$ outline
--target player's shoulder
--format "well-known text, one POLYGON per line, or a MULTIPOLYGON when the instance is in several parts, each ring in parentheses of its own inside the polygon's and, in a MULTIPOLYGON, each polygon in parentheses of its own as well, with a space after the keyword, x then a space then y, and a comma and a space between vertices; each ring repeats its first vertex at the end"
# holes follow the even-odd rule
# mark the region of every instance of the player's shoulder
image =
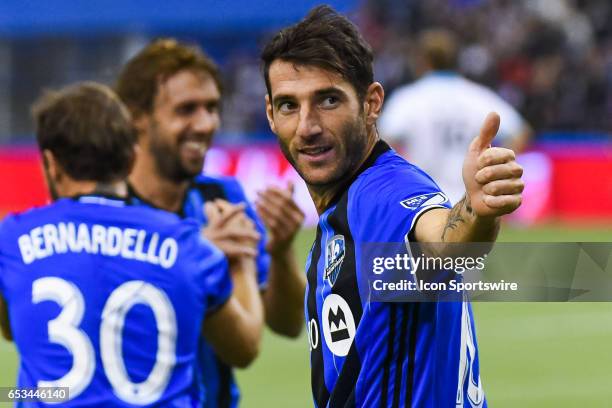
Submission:
POLYGON ((390 93, 389 100, 386 104, 391 104, 404 103, 408 100, 418 97, 420 92, 423 87, 420 80, 412 83, 402 85, 396 88, 390 93))
POLYGON ((201 174, 193 178, 190 189, 200 191, 204 196, 218 198, 223 198, 232 201, 239 201, 244 200, 245 195, 242 187, 237 179, 231 176, 213 176, 201 174))
POLYGON ((171 237, 181 240, 188 240, 200 235, 200 224, 194 219, 188 217, 184 218, 173 212, 151 206, 145 203, 136 202, 114 210, 114 215, 109 214, 113 219, 107 219, 102 222, 111 224, 115 223, 133 228, 140 228, 154 232, 158 232, 164 236, 171 237))
POLYGON ((194 219, 188 217, 184 218, 175 213, 140 203, 133 203, 115 211, 114 220, 104 220, 103 223, 107 223, 114 224, 115 222, 122 227, 141 229, 160 234, 160 238, 173 238, 184 250, 179 252, 195 257, 202 255, 201 249, 207 254, 214 252, 211 244, 202 238, 201 233, 201 225, 194 219))
POLYGON ((197 223, 189 220, 183 220, 176 214, 143 204, 131 202, 127 200, 94 196, 84 196, 75 198, 61 198, 50 204, 7 215, 2 222, 4 230, 11 230, 30 229, 46 223, 63 222, 75 222, 109 224, 130 225, 141 227, 145 226, 159 230, 166 229, 170 231, 179 226, 187 228, 197 227, 197 223))
POLYGON ((422 98, 424 94, 427 94, 441 87, 448 90, 449 86, 455 86, 464 84, 465 78, 458 74, 450 71, 437 71, 428 74, 410 83, 399 86, 391 93, 390 98, 393 99, 404 100, 412 98, 422 98))
POLYGON ((392 150, 388 150, 377 159, 374 164, 364 171, 353 184, 349 192, 349 197, 353 207, 361 213, 376 209, 387 208, 394 208, 415 209, 425 202, 434 203, 442 205, 448 203, 448 199, 429 175, 415 165, 407 161, 392 150))
POLYGON ((472 101, 476 98, 480 98, 484 101, 503 101, 503 98, 492 89, 482 84, 467 78, 460 76, 457 82, 457 85, 459 89, 463 94, 466 98, 470 98, 472 101))
POLYGON ((64 213, 68 216, 79 219, 79 218, 86 222, 99 221, 103 223, 133 224, 136 226, 147 226, 151 228, 160 229, 168 227, 174 227, 181 224, 189 225, 191 223, 183 223, 181 218, 176 214, 148 204, 139 200, 134 200, 130 197, 126 198, 97 196, 93 195, 59 200, 57 204, 63 206, 68 209, 64 213))
POLYGON ((142 222, 142 223, 157 229, 164 229, 170 231, 172 231, 177 228, 190 229, 198 229, 199 225, 196 221, 189 218, 181 218, 178 214, 144 204, 137 203, 126 206, 124 211, 128 218, 132 215, 142 222))
POLYGON ((194 185, 217 185, 224 186, 228 184, 238 183, 237 179, 231 176, 217 175, 199 174, 193 178, 192 183, 194 185))
POLYGON ((413 227, 420 214, 431 208, 447 208, 451 206, 448 198, 428 175, 419 168, 400 157, 394 151, 390 150, 383 154, 367 169, 358 177, 349 190, 347 209, 348 218, 352 233, 361 240, 376 242, 402 242, 405 236, 413 227))
POLYGON ((64 212, 66 205, 62 200, 45 205, 33 207, 22 211, 9 212, 0 222, 0 235, 15 233, 40 223, 51 217, 55 216, 64 212))
POLYGON ((370 196, 371 199, 379 200, 383 200, 387 197, 395 195, 399 190, 413 190, 417 192, 424 188, 438 188, 433 179, 417 166, 409 162, 391 149, 384 153, 368 168, 358 177, 356 187, 361 195, 370 196))
POLYGON ((451 79, 446 79, 438 80, 436 76, 426 76, 411 83, 400 86, 392 91, 385 105, 380 125, 384 133, 394 133, 394 127, 399 126, 403 128, 402 132, 410 131, 412 127, 411 124, 415 121, 421 121, 423 117, 429 117, 432 105, 439 104, 441 88, 446 94, 452 89, 447 86, 455 81, 451 79))
POLYGON ((502 121, 500 130, 502 134, 518 132, 525 122, 522 117, 513 105, 494 90, 484 85, 463 77, 461 77, 461 84, 458 88, 457 94, 468 104, 469 108, 462 113, 465 115, 471 115, 471 119, 475 125, 479 127, 486 114, 491 111, 496 111, 500 114, 502 121))

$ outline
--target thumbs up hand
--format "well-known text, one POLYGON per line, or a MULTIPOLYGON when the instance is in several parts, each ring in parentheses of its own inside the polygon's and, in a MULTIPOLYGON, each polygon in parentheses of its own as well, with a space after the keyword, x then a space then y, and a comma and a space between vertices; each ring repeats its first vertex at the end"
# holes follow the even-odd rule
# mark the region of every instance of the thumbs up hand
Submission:
POLYGON ((475 215, 482 217, 495 217, 510 213, 517 209, 521 203, 521 194, 524 188, 524 184, 521 178, 523 171, 522 167, 515 161, 515 155, 512 150, 498 147, 491 147, 491 143, 497 133, 500 123, 500 116, 496 113, 489 113, 485 120, 478 136, 474 138, 470 145, 463 164, 463 179, 466 189, 466 202, 471 208, 475 215))

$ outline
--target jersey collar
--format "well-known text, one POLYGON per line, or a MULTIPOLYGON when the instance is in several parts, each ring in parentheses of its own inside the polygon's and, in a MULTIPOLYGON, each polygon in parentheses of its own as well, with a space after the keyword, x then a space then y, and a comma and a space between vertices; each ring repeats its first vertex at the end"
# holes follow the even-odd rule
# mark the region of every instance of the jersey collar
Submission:
POLYGON ((102 194, 97 193, 93 194, 84 194, 72 196, 68 198, 81 203, 90 204, 98 204, 111 206, 118 207, 122 207, 129 203, 129 197, 124 197, 116 195, 110 194, 102 194))
POLYGON ((456 72, 451 70, 435 70, 426 74, 423 78, 452 78, 461 76, 456 72))
MULTIPOLYGON (((141 203, 153 208, 162 209, 147 199, 142 196, 138 193, 130 182, 127 182, 129 201, 132 204, 137 203, 141 203)), ((184 194, 183 199, 182 197, 181 202, 180 209, 175 213, 182 218, 185 216, 184 211, 186 201, 190 190, 195 184, 195 178, 192 178, 188 187, 184 194)))
POLYGON ((146 205, 155 208, 159 208, 156 206, 151 202, 140 195, 134 188, 132 184, 128 181, 127 183, 128 195, 130 203, 134 204, 135 203, 142 203, 146 205))
POLYGON ((391 148, 386 142, 382 140, 378 140, 375 145, 372 151, 368 157, 358 170, 350 179, 343 183, 343 187, 339 190, 330 202, 325 208, 325 212, 334 205, 340 200, 343 195, 353 183, 362 173, 373 165, 380 156, 387 152, 391 150, 391 148))

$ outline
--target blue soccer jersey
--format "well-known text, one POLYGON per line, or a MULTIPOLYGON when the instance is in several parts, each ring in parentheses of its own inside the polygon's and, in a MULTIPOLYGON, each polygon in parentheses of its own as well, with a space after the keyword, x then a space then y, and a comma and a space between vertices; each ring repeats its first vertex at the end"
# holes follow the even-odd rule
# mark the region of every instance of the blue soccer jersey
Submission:
MULTIPOLYGON (((253 221, 262 237, 260 242, 256 261, 259 285, 262 290, 266 288, 270 258, 265 249, 265 229, 261 221, 247 199, 243 190, 235 178, 227 177, 214 177, 199 175, 193 179, 185 195, 179 216, 194 219, 203 227, 208 223, 204 210, 204 203, 216 199, 223 199, 232 203, 246 203, 246 208, 245 212, 253 221)), ((220 361, 209 345, 202 338, 198 358, 198 370, 199 382, 202 387, 204 406, 210 408, 216 408, 237 407, 240 395, 231 367, 220 361)), ((147 204, 147 200, 139 197, 132 187, 131 192, 134 199, 147 204)))
POLYGON ((471 309, 468 302, 441 302, 385 303, 372 301, 367 295, 369 289, 361 287, 368 265, 362 265, 364 243, 403 243, 409 237, 419 215, 433 208, 450 207, 448 201, 435 184, 426 174, 400 157, 381 141, 344 191, 340 192, 320 217, 316 238, 307 261, 307 289, 305 299, 306 319, 311 352, 312 388, 315 407, 486 407, 480 381, 479 368, 471 309))
MULTIPOLYGON (((130 206, 120 199, 90 195, 72 199, 61 199, 48 206, 4 218, 0 229, 0 290, 7 303, 12 334, 21 358, 17 383, 18 387, 69 387, 70 400, 62 406, 113 407, 152 406, 175 407, 192 407, 200 400, 194 382, 194 370, 203 317, 225 303, 231 294, 231 281, 225 258, 221 252, 201 238, 199 227, 195 222, 182 220, 173 214, 143 206, 130 206)), ((42 403, 26 402, 22 406, 48 406, 42 403)))

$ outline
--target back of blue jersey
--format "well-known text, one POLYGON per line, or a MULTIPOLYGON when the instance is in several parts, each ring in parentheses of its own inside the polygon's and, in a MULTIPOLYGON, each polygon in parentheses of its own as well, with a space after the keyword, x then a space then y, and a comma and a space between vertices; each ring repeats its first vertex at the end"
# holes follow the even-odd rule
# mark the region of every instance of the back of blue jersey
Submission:
MULTIPOLYGON (((176 215, 142 206, 128 206, 122 200, 93 196, 84 196, 77 199, 62 199, 49 206, 5 218, 0 229, 0 290, 7 303, 12 334, 21 358, 17 384, 21 387, 69 387, 70 399, 64 406, 113 407, 139 406, 192 407, 199 398, 194 382, 194 368, 202 321, 205 314, 221 306, 230 296, 231 284, 224 255, 201 238, 197 224, 180 220, 176 215)), ((29 403, 24 406, 45 406, 41 403, 29 403)))
MULTIPOLYGON (((258 248, 258 253, 256 259, 257 277, 260 288, 264 290, 267 285, 270 256, 265 249, 266 243, 266 232, 263 224, 257 215, 237 180, 232 177, 215 177, 204 175, 198 175, 192 179, 184 198, 179 213, 180 217, 191 218, 204 227, 208 222, 204 210, 204 203, 217 199, 222 199, 234 204, 242 203, 246 204, 245 213, 255 224, 257 230, 262 236, 258 248)), ((198 368, 199 382, 202 387, 203 398, 205 402, 204 406, 208 408, 227 407, 237 407, 240 395, 239 390, 230 367, 220 360, 206 341, 202 341, 198 358, 198 368)), ((147 200, 143 199, 131 188, 132 200, 147 204, 147 200)))

